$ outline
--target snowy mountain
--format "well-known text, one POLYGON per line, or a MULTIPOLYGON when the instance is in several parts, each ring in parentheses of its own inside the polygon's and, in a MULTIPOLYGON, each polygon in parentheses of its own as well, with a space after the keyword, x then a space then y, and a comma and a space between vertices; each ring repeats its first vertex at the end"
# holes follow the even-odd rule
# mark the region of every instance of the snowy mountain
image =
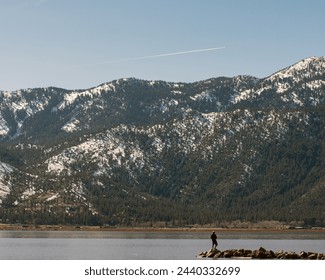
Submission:
POLYGON ((0 219, 7 222, 130 225, 151 225, 159 221, 170 225, 203 224, 236 219, 253 221, 274 219, 284 221, 301 220, 308 224, 324 224, 325 205, 323 199, 325 192, 324 153, 325 57, 311 57, 262 79, 249 76, 221 77, 193 83, 172 83, 161 81, 145 81, 132 78, 117 80, 84 90, 68 90, 56 88, 39 88, 0 93, 0 219))

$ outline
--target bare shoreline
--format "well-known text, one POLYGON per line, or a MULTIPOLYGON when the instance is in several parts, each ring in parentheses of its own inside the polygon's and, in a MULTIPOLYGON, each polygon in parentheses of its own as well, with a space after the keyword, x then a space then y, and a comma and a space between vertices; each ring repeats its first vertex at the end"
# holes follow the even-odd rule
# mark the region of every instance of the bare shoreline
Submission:
POLYGON ((321 232, 325 231, 325 228, 263 228, 256 227, 248 228, 229 228, 207 227, 120 227, 98 226, 84 226, 62 225, 30 225, 8 224, 0 224, 0 231, 114 231, 137 232, 199 232, 209 232, 213 230, 220 232, 276 232, 295 232, 293 231, 321 232))

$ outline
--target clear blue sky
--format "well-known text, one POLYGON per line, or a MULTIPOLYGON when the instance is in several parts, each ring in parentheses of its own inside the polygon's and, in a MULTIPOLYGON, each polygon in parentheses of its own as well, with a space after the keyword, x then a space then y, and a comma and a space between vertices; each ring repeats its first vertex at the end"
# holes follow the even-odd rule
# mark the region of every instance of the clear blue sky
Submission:
POLYGON ((32 87, 55 86, 70 89, 78 89, 91 87, 119 78, 134 77, 143 79, 191 82, 213 77, 245 74, 261 77, 267 76, 306 57, 325 55, 325 0, 246 0, 72 0, 0 0, 0 90, 13 90, 32 87), (107 63, 113 60, 217 47, 227 47, 220 50, 138 60, 107 63))

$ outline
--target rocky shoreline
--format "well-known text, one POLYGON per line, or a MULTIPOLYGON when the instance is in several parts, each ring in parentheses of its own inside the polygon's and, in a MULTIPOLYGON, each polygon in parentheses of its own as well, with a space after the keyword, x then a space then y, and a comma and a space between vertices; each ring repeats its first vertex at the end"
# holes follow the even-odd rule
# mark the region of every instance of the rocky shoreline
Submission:
POLYGON ((303 251, 299 253, 293 252, 288 252, 281 250, 277 252, 260 247, 260 248, 256 250, 238 249, 230 249, 223 251, 216 249, 212 249, 208 251, 204 251, 197 255, 198 258, 221 259, 281 259, 292 260, 296 259, 313 260, 325 260, 325 253, 307 252, 303 251))

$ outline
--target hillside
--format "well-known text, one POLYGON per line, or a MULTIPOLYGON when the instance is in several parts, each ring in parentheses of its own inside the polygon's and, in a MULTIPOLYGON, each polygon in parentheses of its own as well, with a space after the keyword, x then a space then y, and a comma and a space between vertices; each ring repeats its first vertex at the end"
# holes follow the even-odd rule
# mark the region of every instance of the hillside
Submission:
POLYGON ((325 149, 324 142, 325 112, 325 57, 310 57, 262 79, 250 76, 222 77, 191 83, 174 83, 162 81, 146 81, 133 78, 116 80, 85 90, 69 90, 51 87, 0 92, 0 217, 1 222, 47 224, 152 225, 157 222, 172 226, 215 223, 236 220, 249 221, 274 220, 286 222, 302 221, 307 225, 325 226, 325 149))

